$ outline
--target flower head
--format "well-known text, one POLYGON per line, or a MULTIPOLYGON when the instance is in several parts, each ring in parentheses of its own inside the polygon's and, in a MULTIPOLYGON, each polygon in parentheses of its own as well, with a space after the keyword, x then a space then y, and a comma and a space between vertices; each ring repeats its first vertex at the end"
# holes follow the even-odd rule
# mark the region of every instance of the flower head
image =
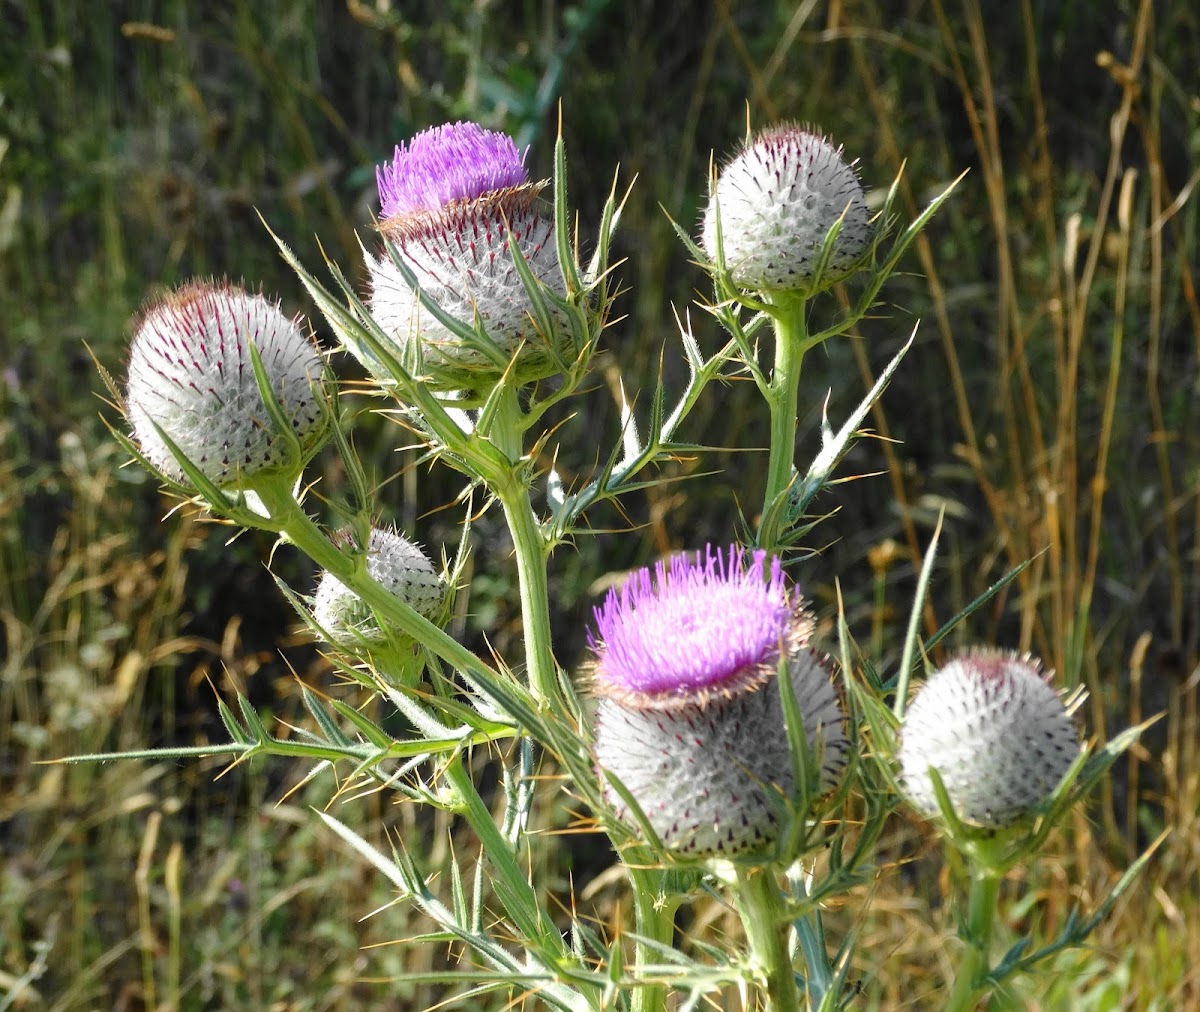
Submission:
MULTIPOLYGON (((418 546, 395 531, 375 528, 369 534, 366 558, 366 572, 393 595, 426 618, 433 618, 443 601, 445 586, 429 559, 418 546)), ((336 641, 353 641, 380 642, 386 638, 371 609, 353 592, 328 572, 323 572, 314 599, 314 620, 336 641)))
POLYGON ((915 807, 927 816, 937 816, 939 808, 929 769, 937 769, 957 816, 967 823, 1000 828, 1017 822, 1053 793, 1081 749, 1076 729, 1058 693, 1047 683, 1036 660, 996 650, 974 649, 954 659, 927 680, 907 708, 901 735, 900 759, 905 789, 915 807))
POLYGON ((186 482, 185 473, 158 429, 210 480, 220 487, 280 469, 297 472, 318 446, 326 425, 319 388, 324 367, 318 347, 271 300, 228 284, 192 282, 145 308, 131 345, 125 406, 137 442, 147 459, 171 480, 186 482), (290 420, 291 434, 278 431, 263 401, 252 365, 250 345, 254 344, 283 413, 290 420), (292 459, 293 439, 299 442, 302 460, 292 459))
POLYGON ((386 221, 398 215, 436 211, 455 201, 471 201, 488 193, 526 185, 530 180, 524 164, 525 152, 519 152, 513 140, 501 132, 486 130, 473 123, 461 122, 437 127, 418 133, 409 143, 396 145, 393 162, 377 168, 376 174, 381 203, 381 219, 386 221))
MULTIPOLYGON (((787 805, 796 801, 792 758, 776 674, 786 671, 801 712, 809 750, 818 764, 806 798, 810 801, 830 789, 845 765, 847 747, 841 707, 823 660, 807 646, 814 623, 808 613, 791 599, 777 559, 764 569, 764 552, 747 558, 735 547, 728 551, 682 556, 636 573, 595 612, 593 687, 600 699, 595 724, 596 763, 628 789, 664 845, 682 854, 730 856, 767 847, 778 837, 787 805)), ((627 815, 621 795, 611 790, 606 796, 622 818, 627 815)))
MULTIPOLYGON (((511 138, 467 122, 425 130, 397 149, 394 161, 377 172, 382 208, 381 230, 416 283, 411 286, 386 247, 367 263, 372 278, 371 314, 401 355, 413 340, 421 343, 425 376, 437 388, 455 390, 484 388, 505 372, 512 357, 519 354, 515 375, 525 381, 548 375, 570 338, 566 322, 552 300, 566 295, 552 220, 542 213, 538 195, 545 184, 529 182, 522 155, 511 138), (499 360, 483 352, 433 315, 422 296, 467 330, 480 330, 499 351, 499 360), (539 317, 515 261, 519 256, 549 296, 542 300, 548 312, 539 317), (538 319, 550 320, 550 333, 541 330, 538 319)), ((381 375, 377 363, 362 355, 365 366, 381 375)))
POLYGON ((596 614, 596 632, 589 637, 597 658, 594 672, 596 692, 640 706, 673 705, 679 700, 700 701, 711 693, 727 693, 762 684, 775 673, 782 650, 806 642, 813 624, 790 603, 779 559, 773 559, 764 578, 764 553, 756 552, 749 567, 736 545, 723 554, 709 548, 703 556, 686 554, 633 573, 620 589, 612 589, 596 614))
POLYGON ((721 254, 735 284, 765 292, 798 291, 809 295, 855 272, 868 250, 872 231, 861 185, 854 168, 843 160, 841 151, 820 135, 788 123, 767 129, 748 141, 740 153, 722 169, 703 218, 702 245, 714 261, 718 255, 718 219, 721 254), (840 221, 840 229, 824 271, 816 276, 824 245, 831 228, 840 221))

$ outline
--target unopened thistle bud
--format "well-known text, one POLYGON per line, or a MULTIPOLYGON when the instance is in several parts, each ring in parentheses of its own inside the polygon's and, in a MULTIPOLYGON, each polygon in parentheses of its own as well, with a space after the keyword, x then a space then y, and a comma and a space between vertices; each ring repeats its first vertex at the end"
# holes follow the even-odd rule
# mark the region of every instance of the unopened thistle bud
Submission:
POLYGON ((709 257, 716 261, 719 248, 731 278, 738 286, 766 293, 795 291, 806 295, 825 288, 857 270, 869 249, 872 231, 861 185, 854 168, 843 159, 841 150, 820 135, 794 125, 777 125, 757 135, 721 171, 703 218, 702 244, 709 257), (840 220, 840 229, 823 272, 817 275, 827 235, 840 220))
MULTIPOLYGON (((726 857, 764 849, 779 837, 782 812, 797 792, 777 674, 783 664, 791 679, 817 775, 808 787, 811 801, 831 789, 846 764, 847 743, 840 704, 822 660, 809 647, 813 619, 789 594, 777 559, 764 571, 763 552, 748 560, 734 547, 727 552, 681 556, 634 574, 619 591, 612 591, 595 617, 593 686, 599 698, 595 728, 597 765, 615 776, 634 798, 664 845, 682 854, 726 857)), ((607 797, 622 818, 628 816, 618 793, 609 790, 607 797)))
POLYGON ((157 429, 161 429, 195 467, 218 487, 243 483, 265 473, 285 472, 294 477, 319 445, 325 430, 324 402, 320 390, 324 367, 320 351, 295 320, 284 315, 276 302, 226 283, 192 282, 149 305, 142 314, 132 342, 124 407, 142 453, 159 471, 176 482, 187 483, 183 469, 157 429), (280 432, 263 400, 253 367, 250 348, 254 344, 274 394, 292 432, 280 432))
POLYGON ((914 806, 926 816, 937 816, 939 808, 929 769, 937 769, 957 817, 966 823, 996 828, 1009 826, 1028 815, 1055 790, 1080 751, 1077 731, 1058 693, 1048 683, 1035 659, 990 649, 975 649, 960 655, 930 677, 910 702, 902 725, 900 755, 904 787, 914 806))
MULTIPOLYGON (((395 531, 373 528, 369 536, 366 557, 366 573, 393 595, 426 618, 432 619, 438 612, 445 594, 445 585, 431 562, 419 547, 395 531)), ((370 607, 330 573, 325 572, 319 581, 314 600, 314 620, 336 642, 380 642, 387 638, 370 607)), ((340 540, 347 540, 349 535, 341 535, 340 540)))
MULTIPOLYGON (((525 380, 551 373, 554 351, 565 347, 566 326, 551 302, 547 301, 554 333, 540 333, 529 294, 513 261, 523 256, 534 278, 561 298, 566 290, 559 264, 553 220, 542 211, 539 195, 544 183, 530 183, 524 157, 510 137, 466 121, 428 129, 395 149, 394 161, 376 171, 382 207, 380 229, 413 274, 418 289, 409 285, 385 248, 367 262, 372 278, 371 314, 401 355, 412 340, 421 342, 426 376, 442 389, 473 389, 493 381, 504 370, 435 318, 422 302, 417 289, 455 320, 473 331, 477 323, 508 360, 520 350, 516 375, 525 380)), ((364 359, 364 365, 378 373, 378 365, 364 359)))

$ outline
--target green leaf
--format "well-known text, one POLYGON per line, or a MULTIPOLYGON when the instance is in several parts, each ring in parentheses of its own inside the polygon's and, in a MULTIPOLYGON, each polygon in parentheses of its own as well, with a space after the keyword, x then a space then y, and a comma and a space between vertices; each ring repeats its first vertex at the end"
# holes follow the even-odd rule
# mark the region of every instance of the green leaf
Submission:
MULTIPOLYGON (((902 720, 906 706, 908 686, 915 658, 921 617, 931 577, 944 517, 944 510, 940 514, 922 565, 911 608, 897 680, 896 694, 893 709, 897 719, 902 720)), ((935 792, 939 782, 935 780, 935 792)))
POLYGON ((255 741, 260 744, 264 743, 271 738, 257 713, 246 697, 239 694, 237 700, 244 721, 255 741))
POLYGON ((939 643, 960 623, 993 598, 1049 548, 1045 548, 1011 570, 957 613, 925 641, 923 649, 927 654, 939 643))
POLYGON ((554 212, 557 253, 567 292, 573 294, 582 288, 583 282, 579 275, 574 254, 570 242, 570 229, 567 187, 567 166, 564 140, 560 129, 555 143, 554 154, 554 212))
POLYGON ((307 686, 301 686, 301 696, 303 703, 320 726, 323 734, 333 744, 345 747, 352 744, 351 740, 342 732, 326 711, 319 698, 307 686))
POLYGON ((255 750, 259 747, 254 744, 232 743, 231 744, 164 748, 74 755, 46 761, 50 764, 76 765, 86 763, 132 760, 148 760, 194 758, 202 758, 215 755, 241 755, 255 750))
POLYGON ((342 716, 353 724, 371 744, 379 748, 390 748, 395 745, 395 741, 372 722, 352 707, 340 700, 332 699, 329 704, 342 716))
POLYGON ((234 742, 240 745, 249 745, 253 743, 253 739, 249 736, 238 722, 235 716, 223 700, 218 697, 217 702, 219 715, 223 723, 234 742))

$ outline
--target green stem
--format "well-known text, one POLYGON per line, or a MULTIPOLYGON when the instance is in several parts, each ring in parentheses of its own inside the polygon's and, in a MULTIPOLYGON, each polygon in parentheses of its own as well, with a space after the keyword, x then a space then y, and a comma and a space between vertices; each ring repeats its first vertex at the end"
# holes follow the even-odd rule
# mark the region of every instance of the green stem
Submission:
POLYGON ((808 347, 805 314, 806 301, 801 295, 780 296, 772 308, 772 320, 775 332, 775 358, 773 372, 766 392, 770 413, 770 443, 767 482, 764 497, 762 525, 758 537, 759 546, 770 551, 777 546, 784 532, 783 500, 794 479, 794 464, 798 407, 798 387, 804 355, 808 347))
POLYGON ((765 1006, 773 1012, 800 1012, 799 995, 788 940, 791 928, 783 897, 774 873, 770 868, 745 869, 740 866, 737 871, 737 889, 735 898, 753 957, 764 979, 760 986, 764 992, 765 1006))
POLYGON ((972 859, 971 883, 968 914, 965 929, 966 950, 958 970, 951 995, 945 1007, 946 1012, 973 1012, 984 989, 983 980, 989 966, 988 956, 992 929, 995 921, 1001 876, 997 869, 972 859))
POLYGON ((491 490, 500 501, 513 542, 517 565, 524 643, 529 686, 535 697, 543 701, 557 698, 557 671, 552 650, 547 572, 548 549, 529 495, 529 486, 522 473, 522 439, 524 419, 516 390, 510 389, 504 392, 489 435, 492 443, 508 457, 512 466, 506 480, 494 484, 491 490))
MULTIPOLYGON (((627 864, 635 906, 636 925, 635 930, 639 938, 635 945, 634 963, 635 969, 662 962, 662 953, 648 942, 654 942, 669 948, 674 944, 675 915, 683 897, 676 894, 667 894, 663 887, 665 877, 662 871, 651 867, 641 867, 627 864)), ((634 989, 632 996, 632 1012, 655 1012, 666 1007, 667 988, 664 983, 634 989)))
POLYGON ((472 827, 494 872, 492 885, 526 947, 556 978, 550 989, 568 1007, 593 1009, 599 1007, 601 994, 589 978, 589 972, 567 945, 562 934, 539 901, 537 892, 523 871, 517 850, 506 840, 477 790, 464 764, 463 755, 459 752, 444 768, 446 779, 458 794, 461 804, 459 811, 472 827))

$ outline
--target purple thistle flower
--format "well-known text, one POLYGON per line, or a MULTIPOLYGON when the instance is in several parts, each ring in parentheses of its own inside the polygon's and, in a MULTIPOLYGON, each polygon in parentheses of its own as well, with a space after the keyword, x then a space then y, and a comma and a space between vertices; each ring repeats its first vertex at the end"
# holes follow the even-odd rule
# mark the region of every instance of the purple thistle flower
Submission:
POLYGON ((486 194, 527 184, 530 180, 524 162, 527 152, 519 152, 512 138, 500 132, 486 130, 469 121, 430 128, 417 134, 406 144, 396 145, 393 161, 376 169, 381 204, 381 219, 423 211, 436 211, 454 201, 471 201, 486 194))
POLYGON ((904 718, 899 755, 905 788, 914 806, 926 816, 937 817, 939 808, 929 769, 937 769, 957 816, 967 823, 1002 828, 1021 820, 1052 794, 1081 750, 1076 729, 1058 693, 1048 683, 1036 659, 985 648, 967 651, 930 676, 913 698, 904 718))
POLYGON ((761 683, 775 673, 782 648, 798 635, 806 640, 812 624, 805 619, 792 629, 796 614, 788 599, 780 559, 772 559, 766 580, 762 572, 766 552, 756 551, 748 568, 737 545, 722 554, 709 547, 703 556, 680 555, 634 573, 619 590, 611 589, 602 607, 595 609, 596 631, 588 640, 597 655, 596 692, 644 707, 659 699, 694 699, 710 692, 729 692, 761 683))
POLYGON ((186 285, 146 307, 137 323, 130 353, 125 408, 135 438, 146 458, 167 477, 179 482, 187 481, 182 469, 155 426, 162 430, 203 474, 220 487, 282 469, 298 473, 305 460, 289 459, 290 438, 277 430, 263 400, 253 371, 249 346, 253 344, 305 458, 315 451, 325 431, 325 414, 319 387, 324 372, 320 350, 301 330, 297 320, 286 317, 275 302, 232 285, 197 281, 186 285))
MULTIPOLYGON (((596 611, 596 631, 589 637, 595 656, 592 687, 600 699, 596 714, 596 763, 629 790, 664 845, 682 854, 731 856, 768 847, 779 835, 782 813, 797 793, 783 709, 776 677, 781 668, 790 677, 817 772, 808 801, 831 789, 845 765, 847 747, 841 707, 822 658, 807 646, 814 622, 808 612, 791 599, 778 559, 765 566, 765 552, 746 556, 737 547, 682 556, 637 572, 596 611)), ((609 789, 605 795, 622 819, 628 815, 620 795, 609 789)))
MULTIPOLYGON (((482 390, 496 381, 505 369, 434 317, 421 298, 432 301, 447 315, 473 331, 478 327, 509 358, 520 353, 515 375, 524 382, 554 373, 558 354, 570 343, 568 324, 552 300, 565 298, 565 284, 559 264, 553 219, 542 214, 538 196, 545 183, 530 183, 522 155, 511 138, 467 122, 427 130, 397 148, 395 160, 377 171, 382 208, 380 229, 414 277, 413 288, 385 248, 367 263, 372 279, 371 314, 401 356, 414 339, 422 345, 425 379, 443 390, 482 390), (515 257, 523 258, 534 278, 547 289, 546 314, 553 324, 550 334, 540 332, 529 293, 515 265, 515 257)), ((358 353, 366 368, 386 378, 371 357, 358 353)))

